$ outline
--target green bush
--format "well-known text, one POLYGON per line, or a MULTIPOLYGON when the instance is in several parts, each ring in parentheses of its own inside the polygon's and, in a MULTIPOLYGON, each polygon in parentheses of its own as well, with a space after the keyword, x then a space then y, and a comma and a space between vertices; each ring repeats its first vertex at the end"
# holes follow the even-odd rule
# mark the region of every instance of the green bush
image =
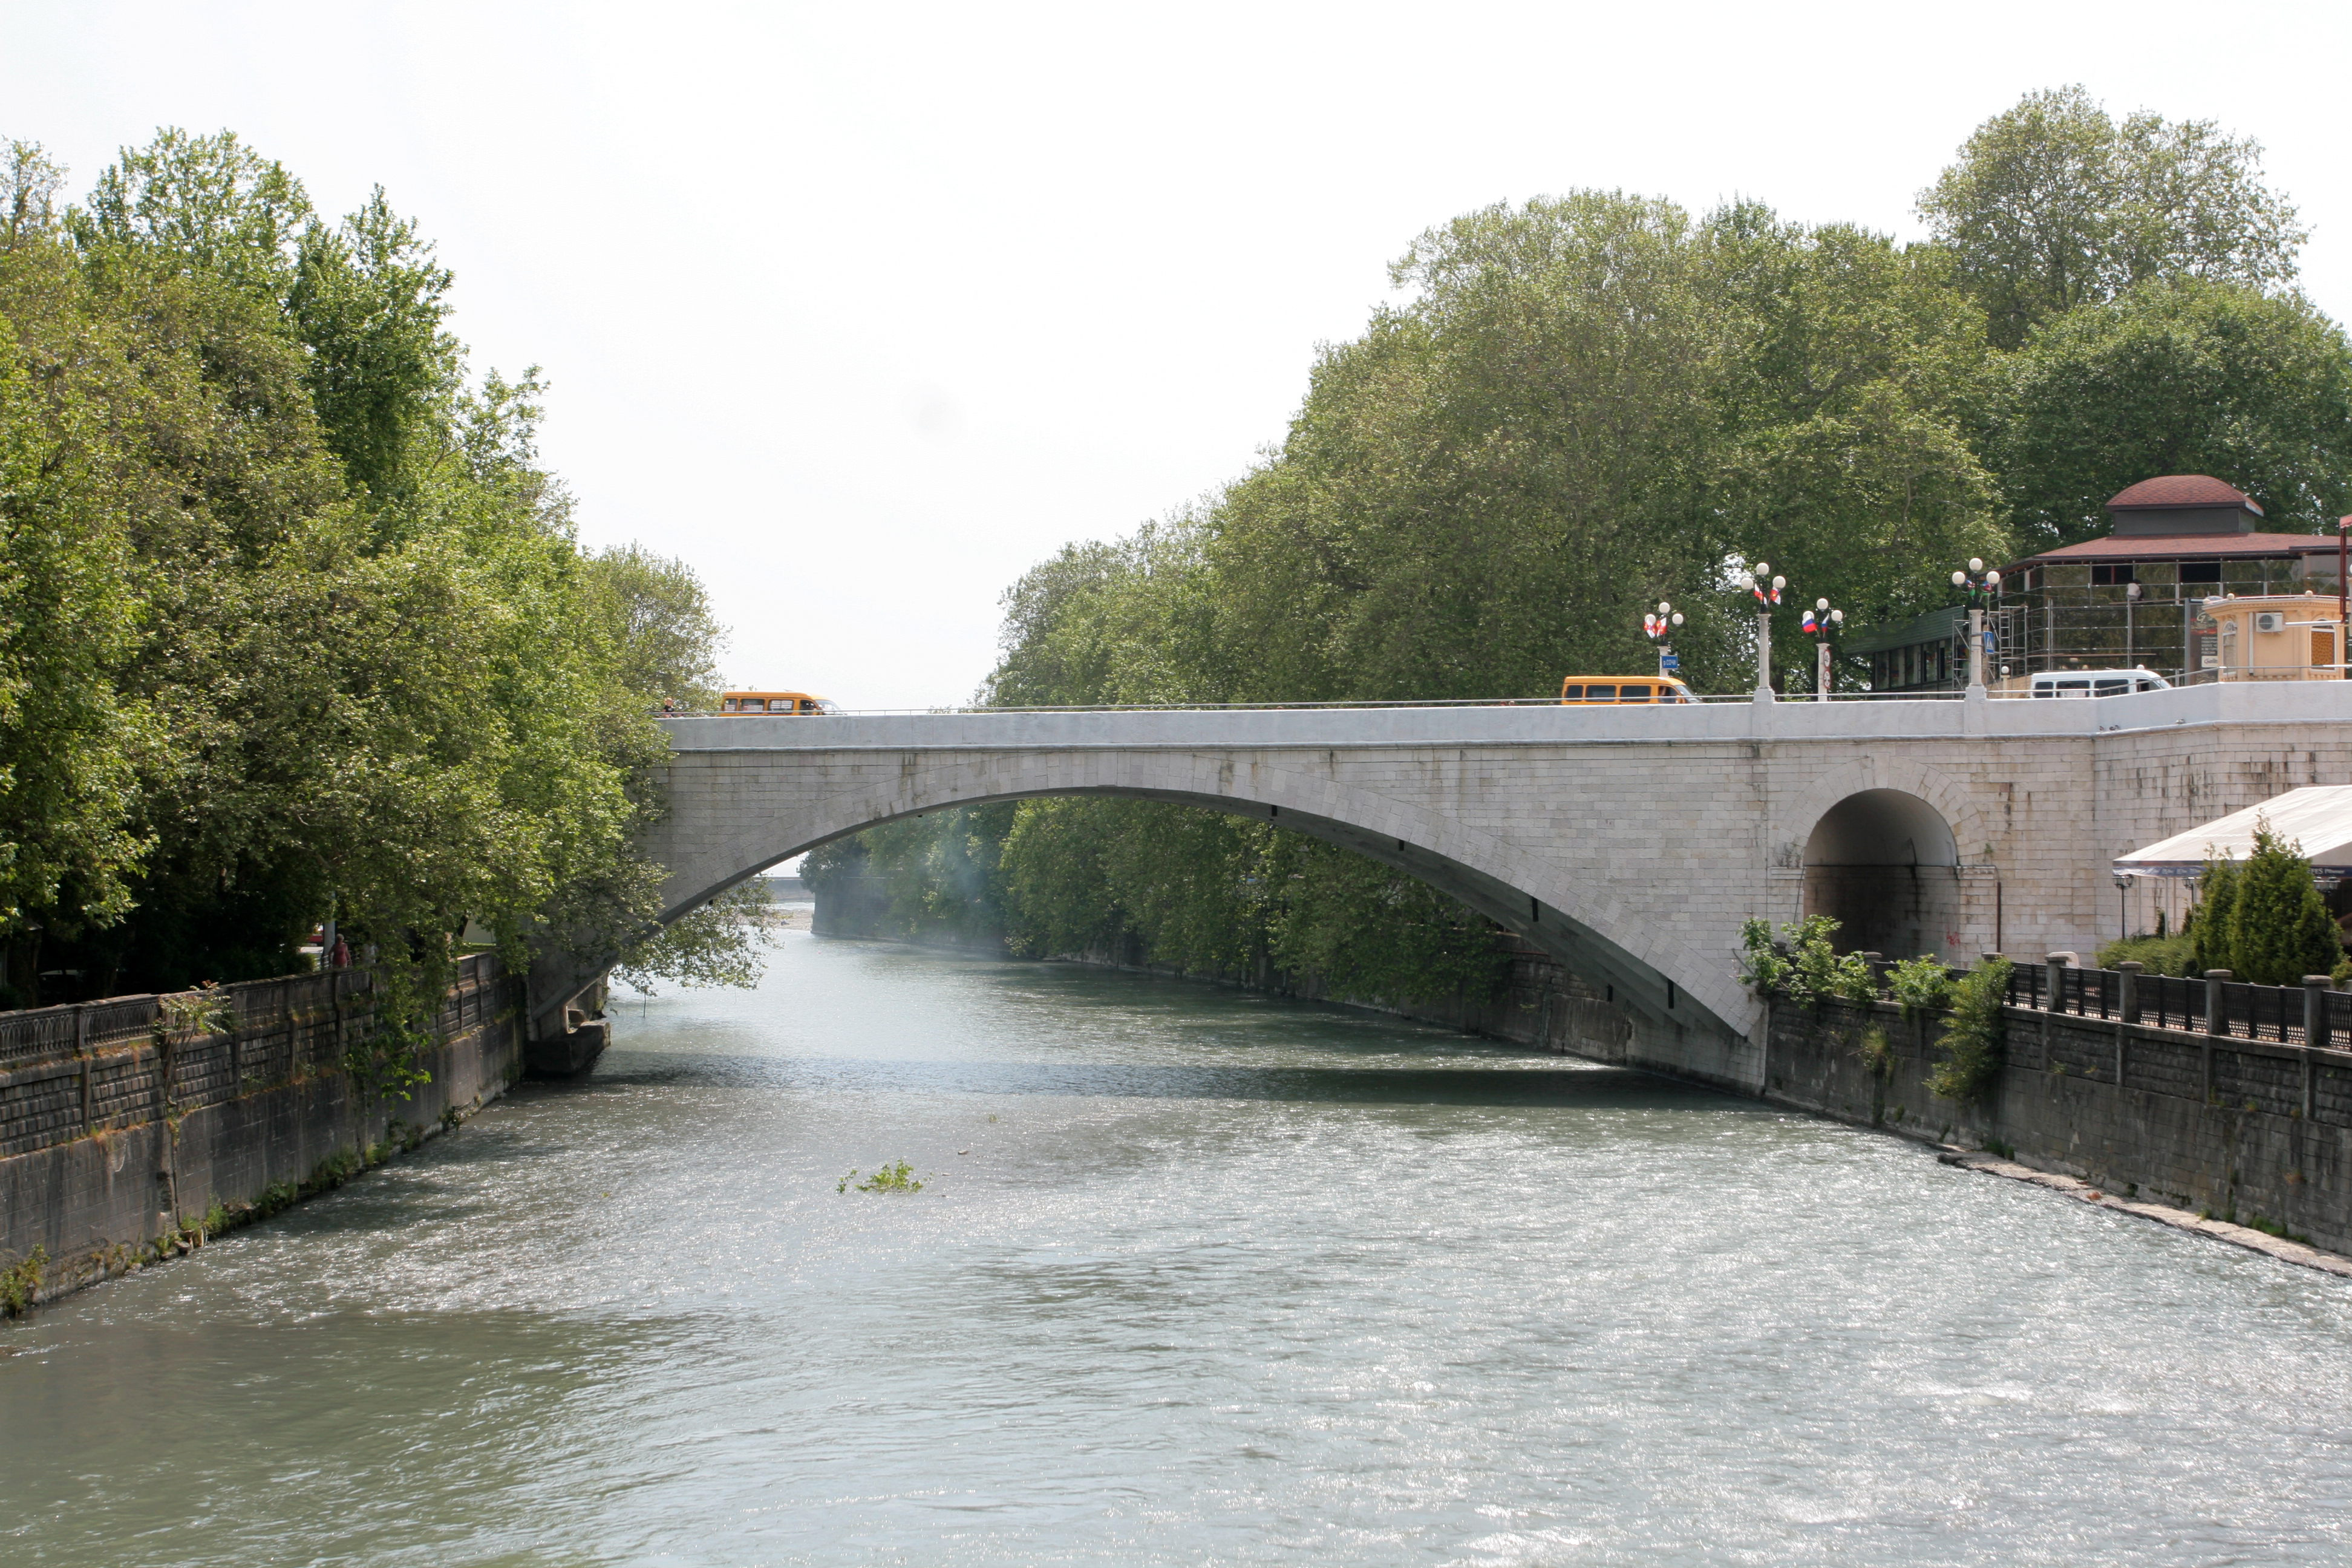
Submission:
POLYGON ((1741 930, 1742 956, 1738 974, 1743 984, 1760 997, 1789 992, 1794 976, 1791 965, 1773 949, 1770 922, 1756 917, 1744 920, 1741 930))
POLYGON ((2140 936, 2107 943, 2098 950, 2095 960, 2100 968, 2113 970, 2125 961, 2138 962, 2147 973, 2186 976, 2195 972, 2195 957, 2191 932, 2185 931, 2168 936, 2159 931, 2156 936, 2140 936))
POLYGON ((1863 1005, 1876 998, 1877 989, 1867 962, 1857 952, 1838 954, 1832 941, 1840 922, 1818 914, 1780 927, 1786 957, 1773 947, 1769 922, 1752 918, 1743 922, 1740 979, 1759 994, 1780 994, 1790 1000, 1817 1005, 1832 997, 1863 1005))
POLYGON ((1930 1089, 1938 1096, 1962 1103, 1980 1100, 1991 1086, 2001 1064, 2005 1033, 2003 1003, 2012 966, 2007 958, 1994 958, 1966 974, 1953 990, 1952 1008, 1937 1045, 1939 1058, 1929 1078, 1930 1089))
POLYGON ((1890 995, 1901 1007, 1906 1019, 1916 1019, 1940 1012, 1949 1005, 1953 988, 1947 969, 1937 955, 1928 954, 1900 961, 1891 967, 1888 975, 1890 995))
POLYGON ((2236 876, 2229 923, 2231 968, 2238 980, 2262 984, 2288 985, 2299 984, 2305 974, 2330 973, 2345 955, 2335 925, 2313 879, 2309 862, 2301 855, 2299 842, 2288 843, 2273 831, 2266 817, 2257 816, 2254 852, 2236 876))
POLYGON ((1883 1027, 1873 1026, 1863 1033, 1857 1049, 1862 1061, 1874 1076, 1883 1080, 1891 1079, 1895 1066, 1895 1054, 1891 1040, 1883 1027))

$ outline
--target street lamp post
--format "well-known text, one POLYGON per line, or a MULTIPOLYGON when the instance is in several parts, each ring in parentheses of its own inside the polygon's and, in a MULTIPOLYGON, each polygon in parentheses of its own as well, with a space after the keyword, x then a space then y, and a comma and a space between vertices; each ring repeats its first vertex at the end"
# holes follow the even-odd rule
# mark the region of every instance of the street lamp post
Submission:
POLYGON ((1816 681, 1816 700, 1828 701, 1831 696, 1831 647, 1829 639, 1835 629, 1841 628, 1844 616, 1842 609, 1832 609, 1826 597, 1818 599, 1814 607, 1804 615, 1801 628, 1807 634, 1817 637, 1816 681))
POLYGON ((1774 700, 1770 680, 1770 611, 1779 603, 1786 584, 1786 577, 1771 575, 1769 563, 1759 562, 1748 573, 1749 586, 1758 603, 1758 685, 1754 700, 1767 703, 1774 700))
POLYGON ((2347 627, 2347 593, 2352 593, 2352 584, 2347 584, 2346 573, 2347 564, 2347 541, 2352 541, 2352 514, 2339 518, 2339 610, 2336 638, 2336 650, 2338 661, 2347 676, 2352 676, 2352 653, 2347 653, 2345 642, 2347 627))
POLYGON ((1678 659, 1673 651, 1670 641, 1673 629, 1684 624, 1685 618, 1681 613, 1674 611, 1670 602, 1661 601, 1654 613, 1644 614, 1644 634, 1651 639, 1656 653, 1658 675, 1663 681, 1670 672, 1678 668, 1678 659))
POLYGON ((1985 662, 1984 605, 1998 589, 2002 579, 1998 570, 1988 570, 1981 559, 1971 558, 1965 571, 1956 570, 1950 578, 1954 587, 1962 589, 1969 600, 1970 652, 1969 687, 1966 695, 1972 700, 1985 697, 1985 662))

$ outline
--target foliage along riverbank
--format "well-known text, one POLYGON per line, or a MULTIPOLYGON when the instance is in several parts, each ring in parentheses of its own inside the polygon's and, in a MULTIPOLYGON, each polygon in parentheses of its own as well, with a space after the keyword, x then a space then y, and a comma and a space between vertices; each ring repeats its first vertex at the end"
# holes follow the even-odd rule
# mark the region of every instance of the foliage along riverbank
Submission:
POLYGON ((690 570, 633 547, 598 553, 577 544, 568 493, 534 452, 543 384, 536 371, 474 374, 448 323, 453 277, 381 189, 340 221, 317 214, 296 176, 237 141, 167 130, 102 171, 79 203, 66 200, 66 173, 32 142, 8 142, 0 167, 0 1007, 288 973, 305 931, 331 915, 355 949, 372 945, 421 1008, 440 994, 453 942, 471 916, 519 961, 527 939, 636 950, 641 965, 740 971, 749 949, 723 910, 645 949, 660 872, 631 843, 661 805, 648 771, 666 752, 648 715, 665 696, 692 699, 711 686, 716 626, 690 570))
MULTIPOLYGON (((2111 117, 2077 88, 2034 94, 1983 125, 1918 200, 1932 237, 1910 245, 1845 224, 1801 225, 1744 199, 1700 216, 1659 199, 1591 190, 1465 215, 1419 236, 1391 268, 1401 294, 1355 339, 1322 349, 1283 444, 1236 481, 1117 541, 1068 545, 1007 591, 1002 658, 980 696, 994 705, 1543 696, 1568 673, 1650 669, 1643 610, 1669 598, 1689 617, 1674 644, 1701 689, 1741 689, 1752 680, 1754 604, 1726 590, 1727 563, 1768 560, 1793 586, 1775 646, 1809 668, 1795 615, 1825 596, 1857 626, 1903 620, 1949 602, 1948 572, 1973 555, 1997 560, 2103 532, 2105 500, 2150 475, 2210 471, 2252 494, 2277 530, 2319 530, 2352 506, 2352 343, 2293 287, 2301 233, 2289 203, 2262 182, 2257 149, 2209 122, 2111 117)), ((1265 963, 1323 974, 1334 991, 1400 1000, 1496 983, 1484 921, 1407 878, 1268 826, 1158 803, 1057 799, 930 815, 814 852, 808 879, 871 873, 889 883, 896 921, 1003 931, 1016 952, 1140 947, 1154 961, 1207 973, 1265 963)))

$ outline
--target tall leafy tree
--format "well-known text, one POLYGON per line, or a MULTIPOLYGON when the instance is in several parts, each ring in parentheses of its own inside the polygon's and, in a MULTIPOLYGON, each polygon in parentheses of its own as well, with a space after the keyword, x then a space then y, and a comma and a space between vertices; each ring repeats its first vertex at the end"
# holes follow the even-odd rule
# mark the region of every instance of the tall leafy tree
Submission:
POLYGON ((297 180, 232 137, 166 132, 101 174, 86 207, 57 212, 55 168, 20 146, 0 172, 0 523, 12 541, 0 583, 14 641, 0 647, 0 747, 22 758, 14 799, 0 790, 0 834, 18 847, 0 940, 67 942, 89 988, 171 986, 289 969, 299 935, 330 910, 380 955, 418 1009, 425 1007, 469 917, 499 931, 512 954, 551 942, 693 975, 745 977, 756 963, 739 910, 654 942, 662 870, 635 850, 636 833, 660 812, 658 703, 708 687, 716 625, 689 571, 637 550, 593 558, 576 546, 565 490, 537 461, 538 378, 468 375, 460 344, 444 330, 448 275, 381 193, 333 229, 317 223, 297 180))
POLYGON ((394 214, 380 185, 362 207, 332 228, 312 222, 300 236, 286 302, 292 325, 310 353, 306 380, 328 444, 353 482, 379 492, 400 486, 415 446, 427 444, 459 378, 460 351, 443 327, 453 275, 438 264, 412 221, 394 214))
POLYGON ((2225 134, 2210 121, 2171 121, 2142 110, 2117 123, 2082 87, 2036 91, 1977 128, 1952 165, 1918 199, 1919 213, 1955 258, 1958 279, 1986 310, 1995 343, 2015 348, 2038 323, 2151 279, 2193 277, 2266 289, 2290 281, 2305 237, 2292 205, 2263 182, 2258 143, 2225 134))
POLYGON ((105 422, 77 387, 37 380, 5 321, 0 321, 0 953, 11 961, 0 974, 0 1005, 22 1004, 35 994, 42 939, 68 941, 119 923, 131 907, 131 886, 151 843, 131 824, 137 756, 147 717, 138 705, 121 700, 113 682, 137 640, 138 601, 131 590, 125 542, 110 515, 105 422))
POLYGON ((2105 502, 2129 484, 2154 475, 2200 471, 2224 478, 2263 504, 2270 527, 2296 531, 2325 528, 2352 507, 2352 339, 2297 294, 2264 295, 2238 286, 2191 279, 2144 284, 2111 300, 2086 305, 2046 323, 2005 367, 2004 402, 1985 448, 2002 482, 2019 542, 2035 549, 2067 543, 2105 532, 2105 502))

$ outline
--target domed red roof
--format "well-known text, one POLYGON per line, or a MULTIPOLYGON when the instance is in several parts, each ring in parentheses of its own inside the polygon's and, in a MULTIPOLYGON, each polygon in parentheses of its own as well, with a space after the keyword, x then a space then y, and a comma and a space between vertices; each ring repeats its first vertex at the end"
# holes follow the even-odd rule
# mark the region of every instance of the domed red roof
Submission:
POLYGON ((2105 504, 2109 510, 2186 507, 2242 507, 2257 516, 2263 515, 2262 508, 2240 490, 2214 478, 2202 475, 2178 475, 2147 479, 2127 488, 2105 504))

